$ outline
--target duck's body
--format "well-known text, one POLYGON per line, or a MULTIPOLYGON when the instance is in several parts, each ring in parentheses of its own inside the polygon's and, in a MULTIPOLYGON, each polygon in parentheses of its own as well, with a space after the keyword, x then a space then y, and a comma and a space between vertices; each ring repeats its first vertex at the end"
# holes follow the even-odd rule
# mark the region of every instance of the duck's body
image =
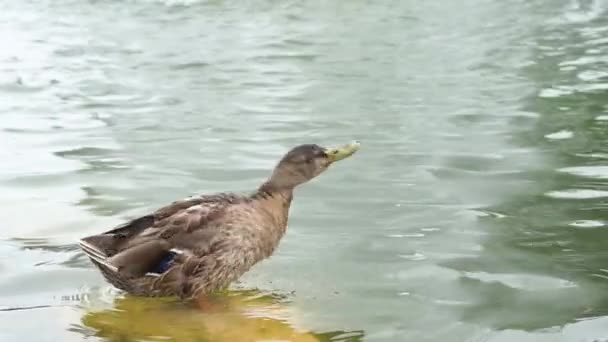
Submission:
POLYGON ((341 149, 329 150, 321 149, 312 144, 292 150, 278 165, 270 179, 251 195, 219 194, 200 196, 174 202, 149 214, 133 220, 104 233, 87 237, 81 240, 80 245, 108 281, 118 288, 135 295, 152 296, 178 296, 184 298, 191 298, 224 288, 237 279, 259 261, 268 257, 272 254, 286 230, 290 205, 294 187, 317 175, 332 162, 353 154, 358 145, 351 144, 341 149))

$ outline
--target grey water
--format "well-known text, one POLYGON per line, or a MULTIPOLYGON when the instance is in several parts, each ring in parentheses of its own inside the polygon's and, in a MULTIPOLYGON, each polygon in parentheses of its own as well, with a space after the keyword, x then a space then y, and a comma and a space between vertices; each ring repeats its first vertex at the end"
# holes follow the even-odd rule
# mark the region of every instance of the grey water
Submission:
POLYGON ((27 0, 0 3, 0 341, 263 341, 596 341, 608 339, 608 101, 608 1, 541 0, 387 1, 311 1, 133 0, 121 1, 27 0), (222 191, 249 191, 259 185, 285 151, 300 143, 337 144, 360 139, 361 151, 296 191, 288 232, 274 256, 251 269, 225 298, 227 309, 205 314, 185 306, 129 298, 108 285, 78 249, 76 240, 189 195, 222 191))

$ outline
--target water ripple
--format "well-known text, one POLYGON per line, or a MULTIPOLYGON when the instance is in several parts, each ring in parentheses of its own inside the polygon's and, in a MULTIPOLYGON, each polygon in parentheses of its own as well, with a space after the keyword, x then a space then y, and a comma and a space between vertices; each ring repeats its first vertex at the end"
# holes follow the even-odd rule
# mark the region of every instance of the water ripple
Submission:
MULTIPOLYGON (((8 237, 21 236, 23 240, 0 240, 0 250, 20 265, 1 260, 3 304, 24 307, 50 301, 48 297, 82 292, 81 287, 107 286, 72 242, 185 195, 228 190, 249 191, 265 180, 282 154, 295 144, 312 142, 329 145, 360 138, 366 146, 357 156, 296 191, 288 232, 277 253, 243 280, 245 286, 295 291, 299 294, 282 317, 322 332, 340 326, 362 329, 379 340, 470 340, 481 327, 492 334, 524 328, 539 338, 537 330, 578 318, 578 302, 602 303, 603 299, 595 287, 604 275, 602 254, 606 204, 605 136, 606 42, 603 4, 565 8, 546 2, 432 2, 376 4, 356 2, 129 1, 90 2, 86 1, 8 2, 0 14, 0 94, 11 101, 0 102, 0 178, 3 231, 8 237)), ((47 337, 63 340, 68 332, 87 336, 80 320, 85 312, 75 307, 39 314, 47 337)), ((109 332, 135 316, 129 306, 122 317, 104 328, 109 332)), ((331 333, 321 339, 360 341, 362 335, 331 333)), ((2 317, 26 322, 12 313, 2 317)), ((18 337, 31 338, 25 328, 18 337)))

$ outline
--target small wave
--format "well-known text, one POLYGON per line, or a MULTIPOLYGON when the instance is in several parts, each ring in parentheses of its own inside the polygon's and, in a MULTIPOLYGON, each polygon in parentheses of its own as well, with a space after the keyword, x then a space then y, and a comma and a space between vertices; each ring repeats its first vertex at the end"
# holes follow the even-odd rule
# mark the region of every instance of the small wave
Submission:
POLYGON ((569 130, 561 130, 556 132, 548 134, 545 135, 545 138, 552 140, 558 140, 569 139, 573 137, 573 132, 569 130))
POLYGON ((547 193, 546 192, 546 196, 557 199, 589 199, 604 198, 608 197, 608 191, 588 189, 571 189, 567 190, 552 191, 547 193))
POLYGON ((578 167, 570 167, 559 169, 558 171, 567 173, 583 177, 595 178, 608 179, 608 166, 580 166, 578 167))
POLYGON ((608 8, 608 2, 603 0, 583 1, 576 0, 572 0, 568 6, 563 13, 563 17, 567 22, 576 24, 579 23, 586 23, 592 21, 601 17, 605 13, 608 8))
POLYGON ((572 222, 568 225, 580 228, 597 228, 605 226, 605 222, 596 220, 580 220, 572 222))

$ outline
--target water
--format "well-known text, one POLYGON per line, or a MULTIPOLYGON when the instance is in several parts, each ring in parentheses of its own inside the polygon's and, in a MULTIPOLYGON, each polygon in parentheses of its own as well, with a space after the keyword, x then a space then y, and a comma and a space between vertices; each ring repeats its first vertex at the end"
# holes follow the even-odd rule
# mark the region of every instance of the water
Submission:
POLYGON ((333 3, 309 1, 41 1, 3 1, 0 16, 0 208, 0 272, 0 339, 8 341, 120 341, 244 341, 282 339, 301 341, 596 341, 608 339, 608 255, 605 250, 608 220, 608 1, 398 1, 379 3, 356 1, 333 3), (358 139, 364 144, 359 153, 297 191, 288 232, 275 255, 255 268, 205 312, 183 304, 126 297, 110 288, 75 245, 76 240, 189 194, 254 189, 288 148, 301 143, 336 144, 358 139))

